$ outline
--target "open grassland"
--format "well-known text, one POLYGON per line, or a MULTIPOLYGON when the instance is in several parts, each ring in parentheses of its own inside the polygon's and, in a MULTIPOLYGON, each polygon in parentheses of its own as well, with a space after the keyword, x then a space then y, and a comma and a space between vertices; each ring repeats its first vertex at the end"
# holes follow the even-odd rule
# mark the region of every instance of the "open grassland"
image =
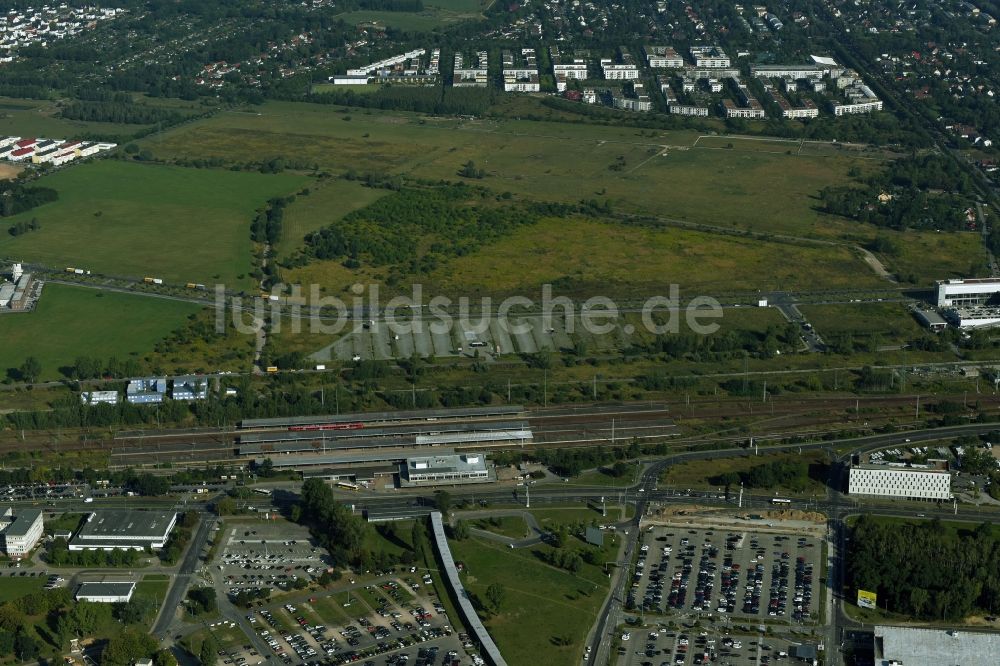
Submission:
POLYGON ((310 188, 310 195, 298 196, 294 202, 285 209, 282 236, 276 248, 276 254, 280 259, 301 248, 305 235, 335 222, 351 211, 367 206, 383 196, 387 195, 390 191, 365 187, 360 182, 339 180, 326 180, 310 188))
POLYGON ((29 262, 87 268, 97 273, 159 277, 169 282, 225 282, 229 287, 248 286, 251 267, 250 222, 255 210, 272 197, 290 194, 305 182, 305 178, 289 174, 268 175, 217 170, 181 168, 102 160, 70 168, 40 179, 38 183, 58 190, 59 199, 6 220, 9 224, 38 218, 42 229, 16 237, 0 236, 0 255, 17 257, 29 262))
MULTIPOLYGON (((97 137, 113 141, 122 141, 141 131, 153 128, 155 124, 142 125, 138 124, 96 122, 74 120, 58 117, 59 108, 54 102, 39 100, 20 99, 0 97, 0 135, 30 137, 39 136, 58 139, 76 139, 88 137, 97 137)), ((203 108, 195 102, 162 99, 156 100, 142 98, 138 100, 143 104, 174 110, 185 115, 192 115, 203 112, 203 108)))
MULTIPOLYGON (((532 121, 426 118, 412 114, 289 103, 267 103, 254 112, 223 113, 152 138, 144 143, 159 157, 217 157, 241 162, 279 155, 342 172, 350 168, 388 170, 424 178, 454 178, 462 165, 470 159, 487 172, 483 184, 497 191, 507 190, 530 198, 575 202, 581 199, 610 199, 619 209, 720 225, 805 235, 825 235, 824 216, 813 209, 820 188, 849 182, 847 172, 860 161, 852 152, 818 157, 792 154, 694 147, 700 135, 689 131, 665 131, 532 121)), ((878 167, 879 159, 861 160, 861 170, 878 167)))
POLYGON ((879 256, 889 270, 905 278, 913 276, 921 286, 930 286, 935 279, 945 279, 955 277, 984 276, 987 270, 987 259, 980 235, 972 232, 954 232, 948 233, 909 231, 879 234, 888 237, 899 250, 897 254, 879 256))
POLYGON ((146 353, 170 331, 181 326, 188 316, 198 311, 199 307, 191 304, 116 293, 108 293, 82 288, 50 284, 45 286, 36 310, 32 313, 0 315, 0 374, 21 366, 27 356, 36 356, 42 365, 42 379, 55 379, 61 376, 59 368, 73 364, 76 357, 85 356, 105 360, 114 355, 122 359, 130 355, 146 353))
POLYGON ((457 259, 429 276, 428 282, 439 286, 444 293, 464 289, 474 292, 517 292, 557 281, 572 291, 599 293, 626 291, 636 297, 643 293, 660 293, 668 284, 680 285, 682 298, 733 289, 752 290, 831 288, 841 286, 880 285, 879 279, 846 248, 780 244, 682 229, 635 226, 580 218, 571 220, 551 219, 518 231, 496 244, 457 259))
MULTIPOLYGON (((449 261, 420 281, 437 293, 459 295, 519 293, 540 299, 540 285, 557 284, 559 293, 639 297, 662 293, 672 283, 680 286, 682 298, 732 291, 877 287, 885 285, 848 247, 787 244, 669 227, 643 226, 584 218, 562 219, 551 218, 521 229, 492 245, 449 261)), ((355 283, 381 282, 386 271, 375 269, 348 270, 340 261, 315 261, 301 268, 285 272, 289 282, 321 285, 327 294, 344 296, 348 287, 355 283)))
MULTIPOLYGON (((598 612, 607 589, 607 578, 599 567, 585 564, 576 574, 549 566, 540 560, 535 552, 546 550, 548 546, 516 550, 472 538, 450 544, 456 559, 464 562, 466 569, 463 582, 472 594, 485 602, 487 586, 498 582, 506 592, 498 614, 485 619, 485 623, 505 658, 512 664, 529 664, 542 663, 554 666, 578 664, 582 655, 585 636, 598 612)), ((614 560, 614 548, 609 544, 605 549, 609 559, 614 560)))
POLYGON ((850 334, 864 336, 875 336, 878 345, 889 345, 904 344, 923 335, 925 331, 902 303, 856 303, 852 304, 820 305, 804 305, 799 308, 820 335, 825 337, 841 334, 850 334))

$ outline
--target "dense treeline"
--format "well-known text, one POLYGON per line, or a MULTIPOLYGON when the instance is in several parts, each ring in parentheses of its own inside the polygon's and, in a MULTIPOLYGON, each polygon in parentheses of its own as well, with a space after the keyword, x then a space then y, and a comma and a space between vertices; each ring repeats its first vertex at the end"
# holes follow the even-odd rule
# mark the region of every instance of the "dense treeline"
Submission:
POLYGON ((411 86, 398 84, 384 86, 374 93, 359 93, 352 90, 339 90, 309 95, 306 99, 313 102, 348 106, 418 112, 441 115, 484 115, 493 104, 495 93, 492 88, 457 88, 437 86, 411 86))
POLYGON ((363 9, 379 11, 410 12, 418 12, 423 11, 424 7, 422 0, 358 0, 357 5, 359 9, 363 9))
POLYGON ((395 194, 381 199, 364 209, 350 213, 338 222, 305 238, 308 254, 316 259, 342 259, 347 267, 356 268, 364 264, 375 266, 392 265, 409 273, 426 273, 432 271, 443 257, 461 256, 519 227, 534 224, 540 217, 526 207, 516 205, 499 208, 480 203, 488 195, 485 190, 459 184, 419 189, 405 187, 395 194))
POLYGON ((18 181, 7 181, 0 184, 0 216, 7 217, 21 213, 46 203, 58 200, 58 192, 52 188, 37 186, 31 186, 18 181))
POLYGON ((75 120, 94 122, 104 122, 124 124, 150 124, 157 123, 171 125, 182 121, 185 116, 175 111, 142 104, 136 104, 127 96, 118 95, 114 101, 79 101, 71 103, 61 109, 60 114, 63 118, 75 120))
POLYGON ((946 621, 963 618, 978 610, 990 612, 1000 608, 1000 543, 991 525, 984 523, 973 531, 945 529, 937 519, 917 524, 884 523, 862 514, 853 528, 847 556, 848 575, 851 587, 877 592, 879 607, 924 620, 946 621))

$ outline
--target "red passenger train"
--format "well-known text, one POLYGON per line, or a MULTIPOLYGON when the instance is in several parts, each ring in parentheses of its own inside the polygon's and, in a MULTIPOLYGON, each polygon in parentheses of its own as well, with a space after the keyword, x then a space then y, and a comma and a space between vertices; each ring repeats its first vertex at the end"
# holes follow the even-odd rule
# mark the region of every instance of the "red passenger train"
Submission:
POLYGON ((289 431, 315 431, 338 430, 352 430, 365 428, 363 422, 347 422, 345 423, 319 424, 299 425, 287 427, 289 431))

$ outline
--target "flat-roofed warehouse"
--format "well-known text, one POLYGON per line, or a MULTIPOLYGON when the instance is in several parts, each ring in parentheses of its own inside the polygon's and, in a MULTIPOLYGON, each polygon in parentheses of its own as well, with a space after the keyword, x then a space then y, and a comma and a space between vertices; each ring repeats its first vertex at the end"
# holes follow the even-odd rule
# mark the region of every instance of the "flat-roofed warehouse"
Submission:
POLYGON ((70 551, 91 550, 112 550, 116 548, 139 550, 162 548, 168 540, 170 534, 176 523, 176 513, 170 512, 125 510, 99 510, 89 514, 84 524, 68 543, 70 551))
POLYGON ((87 601, 99 603, 122 603, 127 602, 131 599, 136 586, 136 582, 85 582, 80 585, 75 595, 75 601, 87 601))
POLYGON ((975 632, 886 626, 876 626, 874 633, 875 666, 889 666, 895 664, 903 666, 996 666, 1000 652, 1000 633, 975 632))

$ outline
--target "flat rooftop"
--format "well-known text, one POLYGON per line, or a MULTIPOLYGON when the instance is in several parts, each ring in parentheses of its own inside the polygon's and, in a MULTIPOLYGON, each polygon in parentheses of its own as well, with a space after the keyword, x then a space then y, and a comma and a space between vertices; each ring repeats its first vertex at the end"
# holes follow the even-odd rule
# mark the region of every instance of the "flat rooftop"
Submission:
POLYGON ((460 455, 439 455, 407 458, 406 465, 408 473, 426 474, 437 473, 455 473, 462 472, 483 471, 487 469, 485 456, 481 454, 462 454, 460 455))
POLYGON ((969 632, 884 626, 876 626, 875 631, 875 666, 887 666, 890 661, 900 662, 904 666, 994 666, 997 662, 997 656, 1000 652, 1000 633, 969 632))
POLYGON ((81 584, 76 593, 76 597, 86 597, 111 596, 120 597, 129 596, 135 587, 135 582, 86 582, 81 584))
POLYGON ((14 515, 14 519, 4 532, 5 536, 20 537, 26 536, 34 523, 41 516, 42 511, 38 509, 25 509, 19 511, 14 515))
POLYGON ((151 539, 164 537, 175 518, 175 512, 124 510, 100 510, 92 513, 77 534, 74 540, 99 541, 110 538, 117 539, 151 539))

